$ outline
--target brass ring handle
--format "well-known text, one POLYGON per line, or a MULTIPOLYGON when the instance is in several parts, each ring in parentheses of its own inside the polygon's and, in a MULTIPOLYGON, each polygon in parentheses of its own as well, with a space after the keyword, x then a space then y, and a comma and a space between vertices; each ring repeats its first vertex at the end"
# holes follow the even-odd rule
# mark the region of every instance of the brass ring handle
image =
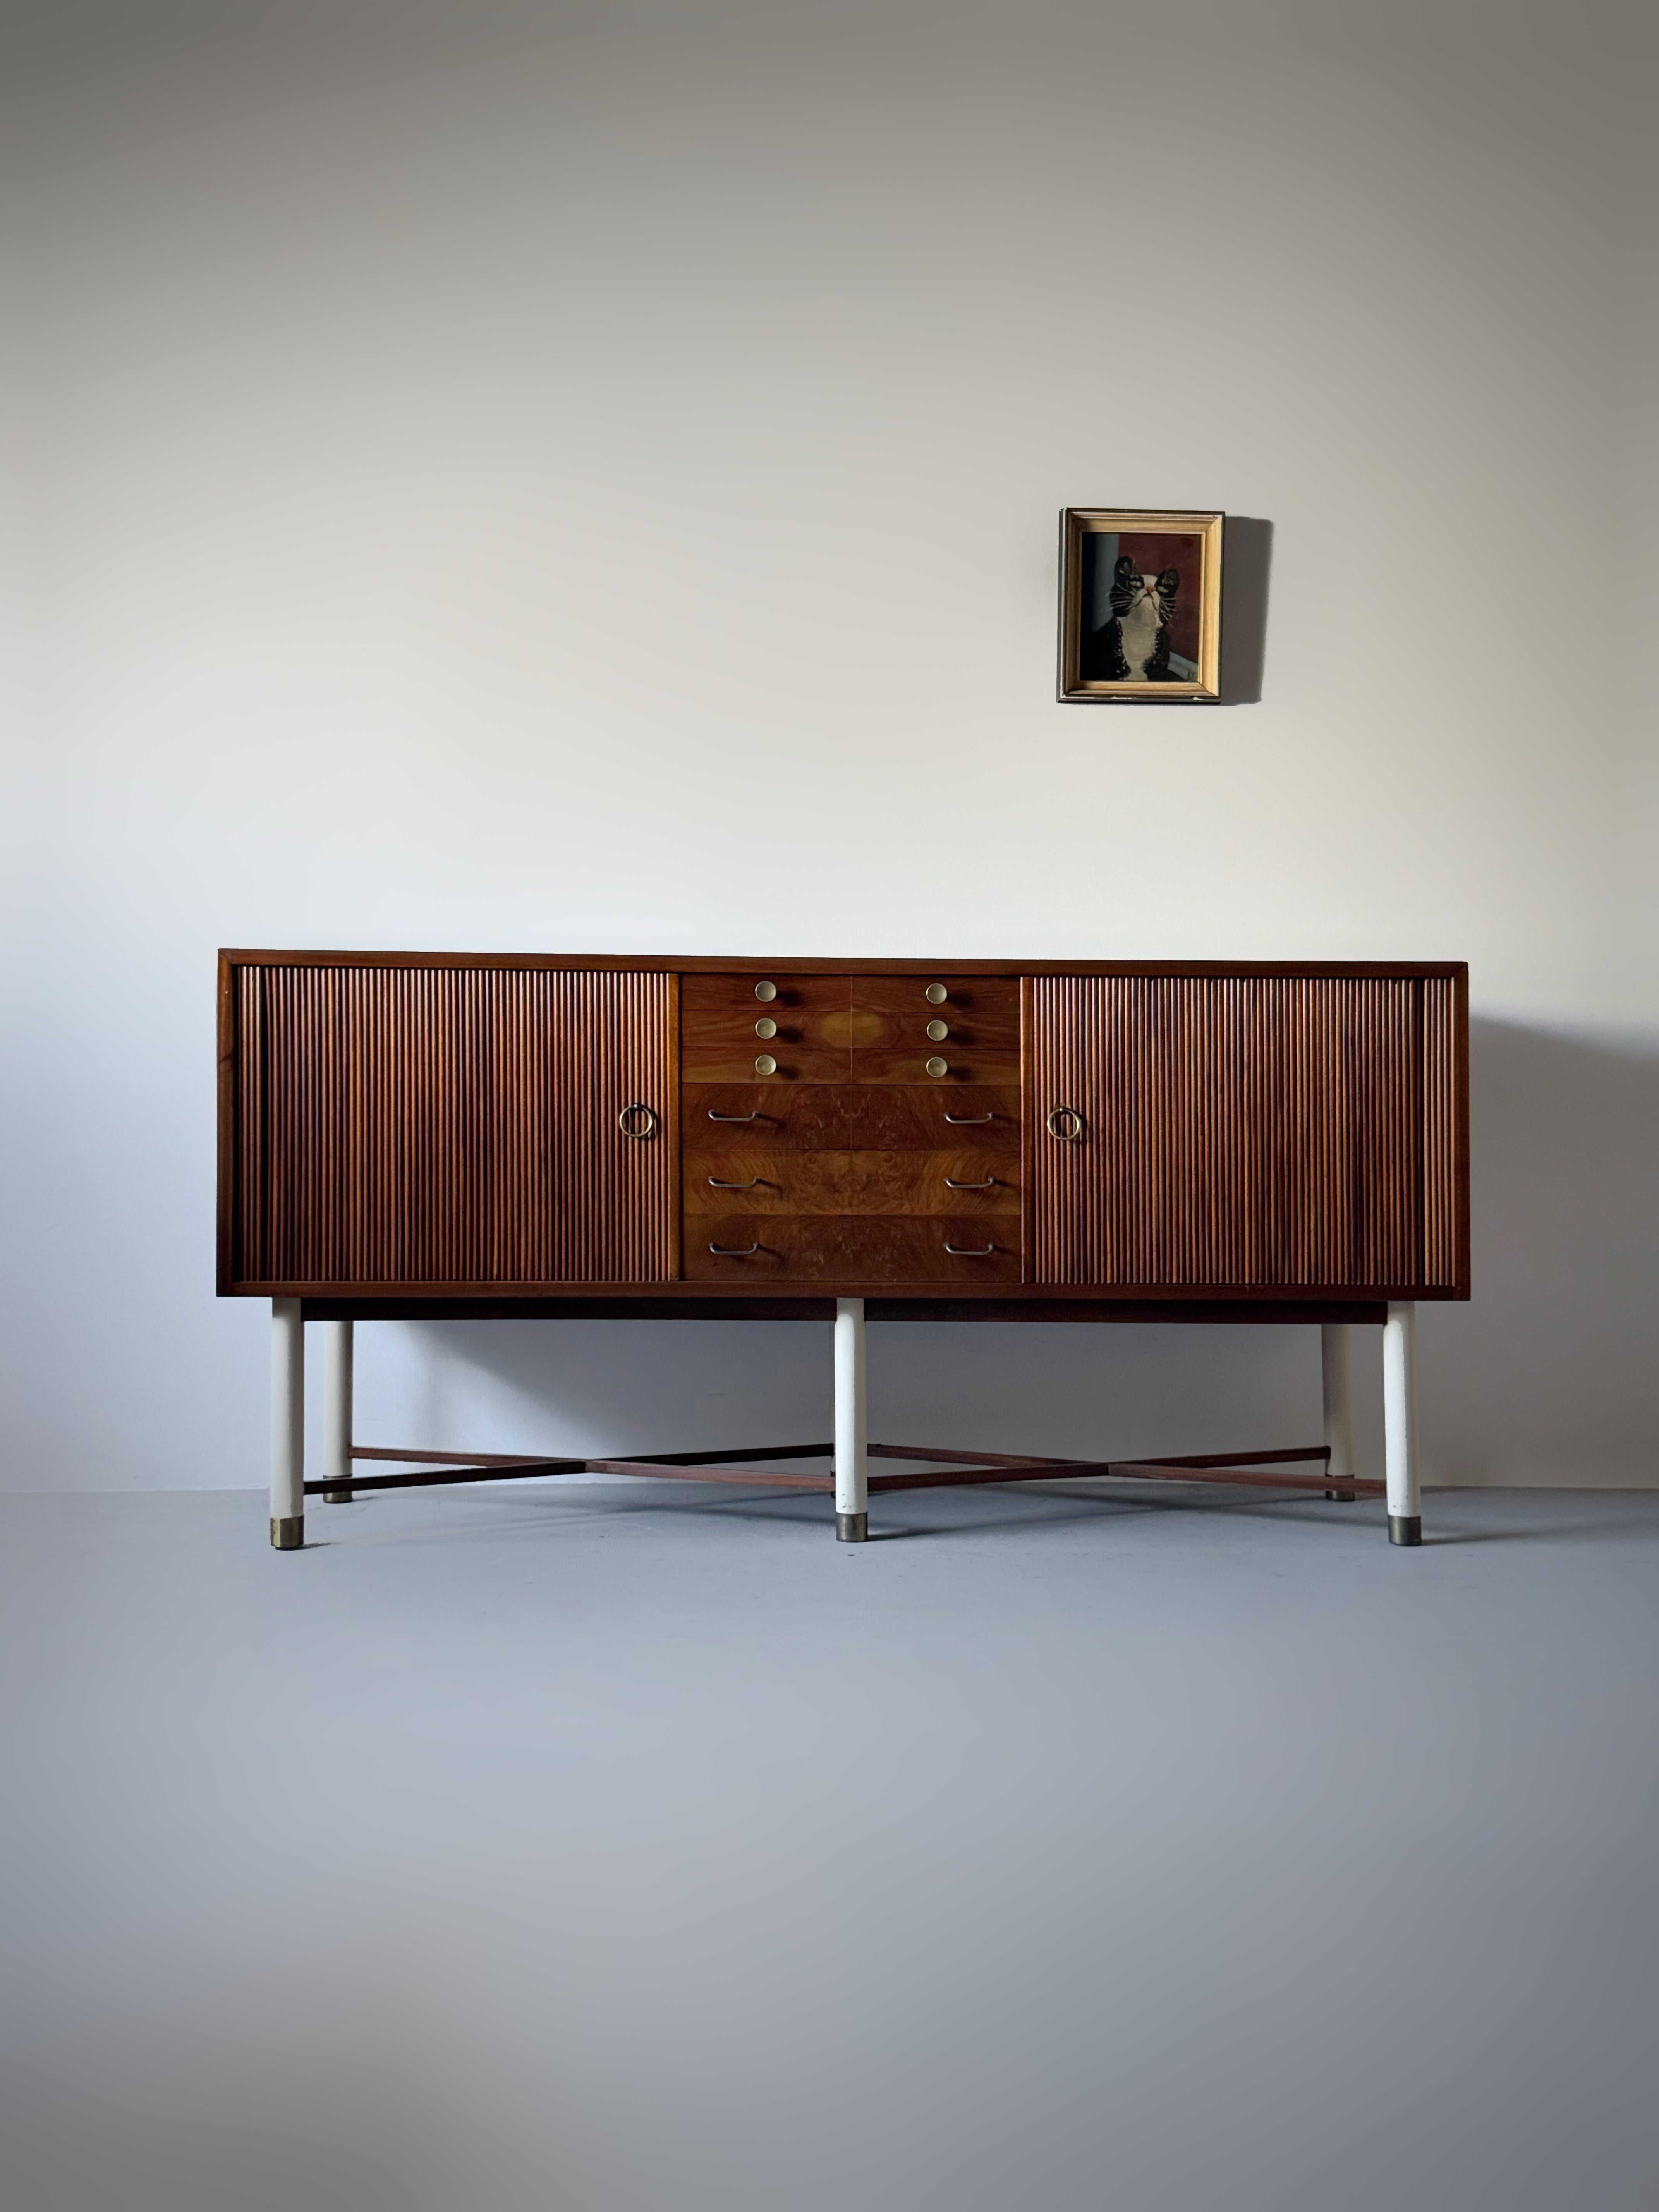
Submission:
POLYGON ((721 1248, 711 1242, 708 1247, 709 1253, 716 1256, 750 1256, 760 1249, 757 1242, 747 1248, 721 1248))
POLYGON ((955 1126, 982 1125, 991 1123, 995 1118, 994 1112, 976 1116, 955 1116, 946 1111, 943 1118, 947 1123, 955 1126))
POLYGON ((944 1247, 945 1252, 954 1256, 988 1256, 994 1253, 996 1247, 992 1243, 981 1248, 958 1248, 951 1246, 947 1241, 944 1247))
POLYGON ((995 1177, 981 1182, 956 1181, 947 1176, 944 1179, 945 1188, 953 1190, 982 1190, 995 1187, 995 1177))
POLYGON ((1069 1106, 1058 1105, 1049 1109, 1046 1118, 1046 1126, 1049 1134, 1060 1140, 1070 1142, 1081 1141, 1088 1127, 1085 1118, 1078 1109, 1069 1106))
POLYGON ((655 1133, 659 1125, 659 1118, 654 1109, 642 1101, 629 1103, 622 1109, 617 1117, 617 1126, 624 1135, 635 1139, 647 1139, 655 1133), (645 1116, 643 1126, 632 1126, 632 1118, 640 1115, 645 1116))
POLYGON ((758 1186, 760 1179, 754 1177, 744 1182, 724 1182, 711 1176, 707 1178, 708 1187, 718 1189, 734 1190, 746 1189, 758 1186))
POLYGON ((763 1118, 758 1112, 751 1112, 742 1115, 720 1114, 711 1109, 708 1110, 708 1116, 712 1121, 731 1123, 747 1123, 763 1118))

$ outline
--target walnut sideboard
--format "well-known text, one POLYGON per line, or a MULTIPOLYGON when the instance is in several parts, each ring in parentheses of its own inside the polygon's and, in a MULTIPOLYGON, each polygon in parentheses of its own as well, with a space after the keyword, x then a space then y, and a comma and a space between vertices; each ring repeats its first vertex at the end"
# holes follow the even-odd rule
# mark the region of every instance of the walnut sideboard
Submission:
POLYGON ((340 1502, 376 1488, 589 1469, 833 1492, 839 1536, 863 1539, 872 1491, 1097 1474, 1307 1488, 1339 1499, 1385 1494, 1392 1540, 1419 1541, 1413 1346, 1416 1302, 1468 1297, 1467 969, 1462 963, 878 962, 228 951, 220 957, 219 1291, 272 1301, 272 1542, 301 1547, 306 1494, 340 1502), (362 1319, 542 1317, 823 1319, 833 1322, 835 1436, 822 1443, 595 1460, 507 1457, 361 1444, 351 1435, 352 1324, 362 1319), (1279 1322, 1321 1327, 1326 1430, 1322 1443, 1154 1462, 1066 1459, 869 1443, 865 1430, 866 1319, 1279 1322), (1385 1479, 1356 1470, 1348 1410, 1350 1330, 1382 1331, 1385 1479), (324 1472, 308 1483, 303 1467, 305 1324, 323 1324, 324 1472), (788 1473, 777 1462, 818 1458, 834 1473, 788 1473))

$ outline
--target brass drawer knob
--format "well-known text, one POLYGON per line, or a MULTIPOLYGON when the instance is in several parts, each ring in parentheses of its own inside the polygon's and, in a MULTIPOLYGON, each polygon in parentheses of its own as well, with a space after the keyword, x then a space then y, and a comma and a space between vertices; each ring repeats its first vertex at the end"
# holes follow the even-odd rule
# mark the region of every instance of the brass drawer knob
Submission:
POLYGON ((756 1073, 763 1077, 770 1077, 777 1072, 777 1063, 775 1058, 769 1054, 763 1054, 757 1056, 754 1063, 756 1073))
POLYGON ((935 1019, 927 1024, 926 1033, 930 1041, 937 1042, 944 1041, 949 1035, 948 1025, 942 1020, 935 1019))
POLYGON ((636 1139, 647 1138, 654 1134, 659 1126, 659 1118, 653 1109, 643 1102, 633 1102, 623 1109, 617 1117, 618 1127, 624 1135, 636 1139))
POLYGON ((936 1055, 929 1058, 926 1063, 926 1072, 930 1077, 941 1078, 949 1073, 948 1063, 942 1058, 936 1055))
POLYGON ((935 982, 927 986, 925 992, 925 996, 928 1003, 936 1006, 945 1003, 948 995, 946 986, 935 982))
POLYGON ((775 1000, 778 994, 777 985, 769 981, 764 981, 756 983, 754 994, 758 1000, 769 1003, 775 1000))
POLYGON ((1046 1117, 1046 1126, 1050 1135, 1066 1142, 1079 1142, 1084 1138, 1087 1126, 1085 1118, 1076 1109, 1063 1104, 1050 1109, 1046 1117))
POLYGON ((755 1023, 755 1035, 763 1039, 771 1039, 777 1036, 777 1025, 775 1020, 763 1017, 755 1023))

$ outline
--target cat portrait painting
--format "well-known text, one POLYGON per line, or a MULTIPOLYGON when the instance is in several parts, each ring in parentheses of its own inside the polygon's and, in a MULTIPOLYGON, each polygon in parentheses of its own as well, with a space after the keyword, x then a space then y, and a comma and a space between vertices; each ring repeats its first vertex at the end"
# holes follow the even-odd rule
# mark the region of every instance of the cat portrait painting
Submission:
POLYGON ((1218 696, 1221 515, 1186 512, 1067 509, 1062 514, 1060 699, 1202 702, 1218 696))

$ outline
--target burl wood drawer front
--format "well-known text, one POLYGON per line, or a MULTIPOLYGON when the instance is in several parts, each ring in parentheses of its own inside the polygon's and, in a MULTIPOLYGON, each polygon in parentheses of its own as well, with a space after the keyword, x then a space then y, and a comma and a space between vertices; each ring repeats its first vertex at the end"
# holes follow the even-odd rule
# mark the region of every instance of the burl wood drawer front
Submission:
POLYGON ((760 1146, 687 1156, 684 1179, 684 1212, 687 1221, 729 1214, 896 1216, 1006 1215, 1006 1233, 1017 1239, 1020 1206, 1018 1163, 1002 1156, 970 1152, 800 1152, 760 1146))
POLYGON ((1017 1283, 1021 1276, 1017 1223, 965 1216, 927 1218, 762 1217, 750 1213, 700 1218, 687 1224, 684 1255, 685 1279, 742 1285, 775 1281, 955 1286, 965 1289, 1017 1283))
POLYGON ((929 1152, 964 1148, 1004 1158, 1016 1170, 1021 1146, 1020 1097, 1017 1087, 922 1085, 709 1085, 687 1082, 682 1091, 682 1142, 686 1155, 742 1148, 836 1152, 929 1152))

